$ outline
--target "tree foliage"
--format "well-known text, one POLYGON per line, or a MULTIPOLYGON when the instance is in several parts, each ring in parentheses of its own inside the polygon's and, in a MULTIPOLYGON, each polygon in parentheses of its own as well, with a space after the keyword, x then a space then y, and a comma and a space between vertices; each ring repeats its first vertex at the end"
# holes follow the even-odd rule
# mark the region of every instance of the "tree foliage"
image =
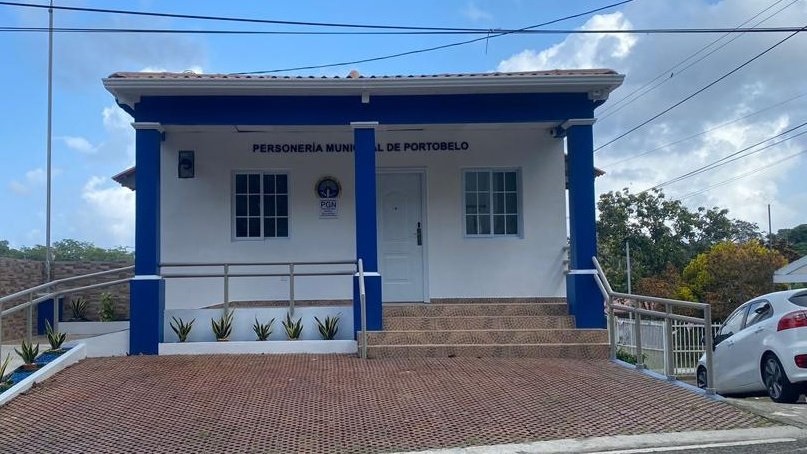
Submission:
POLYGON ((786 248, 794 252, 797 258, 807 255, 807 224, 802 224, 790 229, 780 229, 773 237, 773 242, 775 246, 778 243, 782 245, 781 247, 786 248))
POLYGON ((728 218, 728 210, 715 207, 708 209, 701 207, 693 212, 677 200, 668 199, 661 190, 648 191, 633 195, 627 188, 621 191, 601 194, 598 204, 600 216, 597 224, 599 257, 614 288, 623 291, 627 289, 625 274, 625 245, 628 241, 631 249, 632 273, 636 281, 649 277, 663 276, 668 267, 682 270, 693 257, 720 242, 727 241, 744 242, 762 237, 756 224, 728 218))
POLYGON ((776 290, 772 279, 774 271, 787 264, 787 260, 777 251, 764 246, 758 241, 754 240, 744 243, 722 242, 695 257, 684 269, 682 278, 683 288, 678 294, 687 293, 691 294, 691 299, 711 304, 713 319, 723 319, 740 304, 756 296, 776 290))
MULTIPOLYGON (((52 252, 54 260, 63 261, 133 261, 133 253, 124 247, 108 248, 101 248, 89 242, 67 239, 52 243, 52 252)), ((24 246, 18 249, 10 247, 8 240, 0 240, 0 257, 4 257, 44 261, 46 254, 46 247, 42 245, 36 245, 32 247, 24 246)))

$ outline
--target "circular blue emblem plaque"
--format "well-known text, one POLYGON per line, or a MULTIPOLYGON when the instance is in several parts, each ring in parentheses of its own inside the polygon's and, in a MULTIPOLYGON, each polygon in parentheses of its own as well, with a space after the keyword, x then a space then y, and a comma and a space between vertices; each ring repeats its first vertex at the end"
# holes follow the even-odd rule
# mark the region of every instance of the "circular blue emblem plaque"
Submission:
POLYGON ((316 189, 317 193, 320 198, 338 198, 340 191, 340 187, 339 183, 335 178, 331 177, 323 177, 317 182, 316 189))

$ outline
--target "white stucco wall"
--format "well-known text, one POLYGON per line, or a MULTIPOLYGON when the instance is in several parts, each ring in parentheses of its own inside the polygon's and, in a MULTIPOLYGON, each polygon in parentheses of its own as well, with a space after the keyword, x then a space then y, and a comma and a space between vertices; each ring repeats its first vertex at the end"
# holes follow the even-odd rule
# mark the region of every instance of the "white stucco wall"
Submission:
MULTIPOLYGON (((469 142, 469 151, 389 152, 377 153, 378 170, 410 168, 425 169, 427 208, 424 230, 428 275, 427 292, 430 298, 473 297, 562 296, 565 291, 562 263, 566 234, 563 141, 551 138, 545 126, 426 127, 413 130, 378 130, 378 143, 445 141, 469 142), (522 236, 500 238, 467 238, 463 234, 462 169, 476 167, 520 168, 522 183, 522 236)), ((254 133, 168 131, 163 145, 161 202, 161 261, 166 262, 265 262, 341 260, 355 258, 353 153, 252 153, 254 143, 352 143, 352 132, 346 128, 254 133), (290 237, 286 239, 234 240, 232 229, 232 173, 245 170, 288 171, 290 190, 290 237), (336 177, 342 185, 338 219, 320 219, 315 183, 325 175, 336 177), (195 150, 195 179, 177 179, 177 150, 195 150)), ((221 279, 173 280, 167 282, 166 307, 172 309, 202 307, 222 301, 221 279)), ((350 276, 299 278, 295 286, 296 299, 349 299, 353 293, 350 276)), ((284 277, 232 279, 230 289, 231 299, 288 299, 288 283, 284 277)))

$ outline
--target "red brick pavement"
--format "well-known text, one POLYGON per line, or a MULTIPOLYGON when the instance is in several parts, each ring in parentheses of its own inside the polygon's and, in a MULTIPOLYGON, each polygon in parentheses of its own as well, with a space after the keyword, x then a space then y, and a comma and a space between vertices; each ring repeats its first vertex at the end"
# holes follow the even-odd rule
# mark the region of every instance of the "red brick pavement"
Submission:
POLYGON ((352 356, 244 355, 240 356, 131 357, 86 359, 0 408, 0 451, 18 453, 225 453, 349 453, 382 452, 624 434, 755 427, 771 424, 767 420, 603 361, 536 359, 459 358, 389 359, 361 360, 352 356))

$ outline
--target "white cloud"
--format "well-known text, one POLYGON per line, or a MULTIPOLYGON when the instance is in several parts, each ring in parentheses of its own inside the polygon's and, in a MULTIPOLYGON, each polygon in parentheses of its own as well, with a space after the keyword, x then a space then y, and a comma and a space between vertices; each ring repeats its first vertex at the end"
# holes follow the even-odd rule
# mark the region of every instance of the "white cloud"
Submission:
POLYGON ((78 136, 65 136, 61 138, 69 148, 80 153, 85 154, 95 154, 97 151, 97 147, 91 144, 86 138, 78 136))
MULTIPOLYGON (((14 193, 18 195, 29 195, 34 188, 44 187, 47 181, 47 173, 45 169, 37 168, 25 172, 23 181, 13 180, 9 183, 9 189, 14 193)), ((63 170, 56 168, 51 169, 52 178, 61 174, 63 170)))
POLYGON ((462 14, 470 20, 474 22, 487 21, 493 20, 493 15, 477 6, 475 2, 471 1, 466 6, 462 11, 462 14))
MULTIPOLYGON (((638 192, 708 164, 795 126, 807 118, 807 104, 795 101, 713 131, 627 161, 623 160, 795 97, 807 91, 803 70, 807 65, 807 53, 803 52, 805 37, 799 35, 707 90, 654 121, 595 153, 596 164, 608 173, 597 180, 597 191, 601 193, 626 187, 638 192)), ((717 36, 683 35, 643 35, 631 37, 598 35, 571 35, 561 42, 544 49, 525 49, 500 62, 499 71, 515 71, 560 68, 609 67, 627 75, 625 81, 595 113, 599 120, 594 128, 597 144, 603 144, 688 96, 770 46, 783 37, 757 33, 732 36, 737 39, 695 64, 695 57, 678 67, 673 67, 715 40, 717 36), (619 104, 621 99, 635 92, 657 76, 661 76, 653 85, 664 82, 632 104, 619 104)), ((807 155, 781 161, 807 148, 807 136, 802 136, 718 168, 664 187, 665 193, 674 198, 687 196, 744 174, 749 175, 683 199, 688 206, 718 206, 730 209, 730 216, 754 222, 767 230, 767 203, 773 204, 774 230, 807 222, 803 204, 807 197, 807 188, 800 177, 807 172, 807 155)), ((749 0, 745 2, 685 0, 679 2, 633 2, 618 13, 595 16, 582 28, 614 28, 707 27, 736 27, 771 4, 763 0, 749 0)), ((807 22, 807 5, 801 3, 788 8, 765 22, 763 26, 779 26, 807 22)))
POLYGON ((164 72, 190 72, 196 74, 204 74, 203 68, 198 65, 193 65, 183 68, 177 68, 176 66, 172 66, 170 70, 168 67, 158 67, 148 66, 143 68, 139 72, 157 73, 164 72))
MULTIPOLYGON (((562 42, 540 51, 527 49, 499 63, 497 70, 505 72, 576 68, 590 68, 607 66, 610 60, 626 58, 637 41, 636 36, 625 34, 581 34, 571 36, 562 42)), ((597 29, 609 29, 628 30, 633 28, 630 21, 620 11, 611 14, 595 15, 580 28, 584 30, 597 29)))
POLYGON ((134 244, 135 208, 135 193, 112 182, 109 178, 94 176, 87 181, 82 190, 81 196, 88 212, 85 220, 84 233, 91 237, 96 244, 130 245, 134 244))
POLYGON ((9 189, 14 193, 18 195, 28 195, 30 192, 30 188, 16 180, 12 180, 9 184, 9 189))

